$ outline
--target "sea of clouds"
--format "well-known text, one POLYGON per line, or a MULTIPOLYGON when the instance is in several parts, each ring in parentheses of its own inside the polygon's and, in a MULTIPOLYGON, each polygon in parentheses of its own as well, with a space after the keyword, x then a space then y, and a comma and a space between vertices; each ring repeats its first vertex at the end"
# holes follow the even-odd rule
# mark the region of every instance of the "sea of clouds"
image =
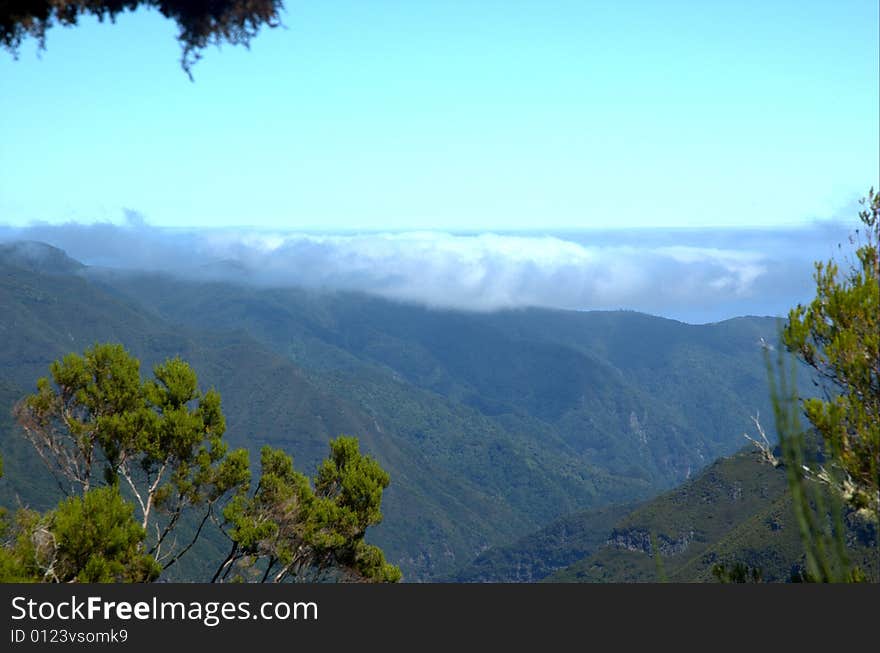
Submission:
POLYGON ((583 310, 637 310, 695 323, 716 321, 739 315, 784 315, 791 306, 811 298, 813 261, 842 256, 837 244, 847 249, 849 225, 838 222, 818 222, 796 228, 667 230, 659 229, 597 230, 562 233, 449 233, 433 231, 341 233, 272 232, 244 229, 168 229, 148 225, 137 213, 127 212, 124 224, 100 223, 35 224, 25 227, 0 227, 0 241, 37 240, 65 250, 70 256, 90 266, 165 272, 185 278, 223 280, 266 286, 292 286, 365 292, 391 299, 421 303, 432 307, 484 311, 531 306, 583 310))

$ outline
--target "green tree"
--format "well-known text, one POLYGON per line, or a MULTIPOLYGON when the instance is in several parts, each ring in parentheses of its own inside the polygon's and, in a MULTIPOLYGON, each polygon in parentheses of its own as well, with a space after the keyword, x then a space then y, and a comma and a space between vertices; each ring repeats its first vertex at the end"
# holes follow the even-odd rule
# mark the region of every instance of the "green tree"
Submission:
POLYGON ((3 535, 8 541, 0 552, 0 581, 5 582, 89 582, 96 583, 119 582, 149 582, 158 577, 161 568, 153 557, 143 552, 142 543, 146 532, 134 519, 132 505, 124 500, 113 486, 89 490, 82 496, 68 497, 57 508, 43 516, 33 510, 19 509, 14 524, 6 524, 3 535))
POLYGON ((762 580, 762 572, 760 568, 750 566, 741 562, 737 562, 730 567, 722 563, 715 564, 712 568, 712 574, 718 582, 727 584, 734 583, 738 584, 751 583, 760 583, 762 580))
MULTIPOLYGON (((855 260, 850 260, 844 273, 834 260, 815 263, 816 298, 807 306, 799 305, 791 310, 781 336, 786 348, 811 369, 822 397, 798 397, 796 367, 788 369, 781 351, 774 370, 767 351, 768 374, 782 459, 792 497, 792 506, 804 547, 805 568, 793 571, 794 580, 818 582, 852 582, 866 579, 862 569, 851 566, 846 541, 851 530, 867 523, 875 530, 880 522, 880 333, 880 194, 871 189, 862 203, 866 208, 858 213, 864 230, 857 229, 850 241, 855 245, 855 260), (801 413, 807 418, 809 429, 802 428, 801 413)), ((767 454, 770 445, 766 441, 760 446, 767 454)))
POLYGON ((35 549, 33 537, 41 516, 35 511, 20 508, 10 521, 7 510, 3 509, 0 515, 0 537, 3 545, 0 549, 0 582, 4 583, 23 582, 38 582, 46 579, 40 572, 36 562, 35 549))
POLYGON ((803 409, 807 420, 822 437, 829 455, 829 463, 813 472, 816 478, 832 485, 851 507, 877 522, 880 511, 880 251, 880 193, 872 189, 862 203, 866 208, 859 213, 864 229, 856 231, 852 241, 858 246, 845 272, 832 260, 817 263, 814 277, 817 288, 816 298, 807 306, 799 305, 791 311, 783 335, 785 345, 817 373, 824 396, 803 399, 803 409))
POLYGON ((113 22, 119 14, 142 7, 156 9, 165 17, 174 20, 179 26, 178 41, 182 47, 181 65, 189 75, 191 67, 201 56, 201 51, 210 44, 230 43, 248 45, 251 38, 257 34, 262 26, 274 27, 280 24, 279 12, 283 6, 281 0, 7 0, 0 3, 0 44, 16 56, 23 38, 28 35, 37 39, 41 48, 45 47, 46 30, 56 23, 66 26, 75 26, 82 15, 93 15, 103 22, 107 17, 113 22))
MULTIPOLYGON (((17 550, 16 544, 18 539, 16 525, 10 522, 7 509, 0 505, 0 555, 0 582, 8 583, 15 582, 28 582, 33 580, 26 567, 21 551, 17 550)), ((0 457, 0 479, 3 475, 2 460, 0 457)))
POLYGON ((67 498, 49 515, 45 525, 36 535, 43 533, 43 538, 33 537, 33 541, 39 544, 37 559, 42 569, 57 582, 146 582, 158 578, 161 568, 153 557, 144 553, 141 546, 146 531, 134 519, 133 506, 124 500, 115 487, 104 487, 91 490, 81 497, 77 496, 67 498))
POLYGON ((15 416, 35 450, 58 481, 64 494, 86 496, 94 485, 118 486, 136 502, 141 527, 147 531, 147 551, 167 569, 192 547, 213 512, 216 504, 249 481, 248 451, 241 449, 230 452, 223 438, 225 423, 218 392, 199 392, 195 371, 177 357, 154 367, 154 379, 141 381, 139 361, 118 344, 101 344, 86 350, 85 355, 70 354, 50 365, 50 376, 39 380, 36 393, 23 399, 15 408, 15 416), (169 539, 186 513, 192 514, 199 524, 190 538, 181 544, 169 545, 169 539))
POLYGON ((336 579, 375 582, 397 582, 401 576, 399 568, 387 563, 381 549, 363 542, 367 528, 382 520, 380 507, 383 490, 389 485, 389 477, 374 459, 361 454, 356 438, 342 436, 330 442, 330 455, 319 468, 313 486, 306 476, 294 470, 292 458, 280 450, 264 447, 261 453, 261 476, 253 494, 239 493, 224 510, 226 533, 231 541, 229 553, 211 580, 252 579, 262 582, 315 581, 331 577, 336 579))
POLYGON ((154 367, 154 378, 142 382, 139 362, 120 345, 104 344, 87 349, 83 356, 70 354, 50 365, 50 377, 39 379, 36 393, 24 398, 14 409, 19 424, 68 497, 45 516, 28 509, 19 510, 11 522, 0 509, 0 581, 137 582, 153 580, 193 546, 210 519, 230 538, 231 550, 213 578, 271 582, 333 579, 393 583, 402 577, 398 568, 386 562, 382 550, 363 541, 368 528, 382 521, 381 498, 391 479, 375 460, 360 453, 357 439, 344 436, 330 442, 330 456, 321 465, 313 482, 294 469, 292 457, 277 449, 262 449, 262 472, 253 494, 247 450, 229 451, 223 439, 225 422, 217 392, 199 392, 195 371, 177 357, 154 367), (196 525, 183 546, 163 545, 187 513, 196 525))

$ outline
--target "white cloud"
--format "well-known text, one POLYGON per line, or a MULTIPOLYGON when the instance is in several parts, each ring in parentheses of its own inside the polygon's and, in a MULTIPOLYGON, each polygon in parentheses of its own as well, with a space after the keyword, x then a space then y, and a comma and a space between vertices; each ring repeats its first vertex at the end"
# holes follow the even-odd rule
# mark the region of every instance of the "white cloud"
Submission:
POLYGON ((422 231, 389 233, 335 234, 211 231, 178 231, 153 228, 131 215, 124 226, 97 224, 35 225, 21 229, 0 229, 0 239, 37 239, 65 249, 71 256, 91 265, 170 272, 189 278, 227 279, 262 285, 290 285, 366 292, 389 298, 440 307, 483 311, 528 306, 576 309, 634 309, 691 321, 713 320, 744 313, 780 313, 805 297, 810 288, 811 261, 827 249, 828 227, 802 229, 796 233, 716 231, 694 232, 633 231, 584 232, 566 235, 454 234, 422 231))

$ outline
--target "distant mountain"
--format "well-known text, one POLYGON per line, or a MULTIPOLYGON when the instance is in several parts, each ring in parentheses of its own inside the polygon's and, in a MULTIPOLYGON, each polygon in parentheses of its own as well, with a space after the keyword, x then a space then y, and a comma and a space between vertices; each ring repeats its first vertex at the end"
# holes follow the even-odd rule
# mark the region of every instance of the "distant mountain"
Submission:
POLYGON ((475 411, 511 431, 555 436, 580 455, 616 473, 670 485, 740 445, 742 433, 751 428, 750 416, 758 410, 770 411, 761 344, 778 340, 776 318, 742 318, 711 325, 696 326, 632 312, 582 312, 535 309, 481 314, 432 309, 347 293, 321 293, 292 289, 263 289, 227 284, 184 283, 170 277, 150 276, 104 279, 110 288, 152 308, 170 322, 206 329, 241 329, 307 368, 344 385, 357 384, 367 367, 387 381, 413 386, 475 411))
POLYGON ((70 257, 62 250, 48 244, 36 241, 17 241, 10 243, 0 243, 0 257, 6 264, 18 267, 29 271, 43 274, 60 275, 74 274, 83 271, 86 266, 70 257))
MULTIPOLYGON (((673 582, 710 582, 715 580, 712 570, 717 563, 732 568, 738 563, 760 570, 762 579, 769 582, 786 582, 804 569, 804 554, 784 470, 762 462, 754 451, 746 450, 715 462, 695 478, 637 508, 613 526, 602 545, 581 560, 547 577, 549 582, 656 582, 663 579, 673 582), (662 571, 658 570, 655 548, 659 551, 662 571)), ((880 553, 876 526, 852 523, 848 538, 851 559, 874 581, 880 580, 880 553)))
POLYGON ((515 540, 571 512, 644 499, 692 475, 709 462, 738 448, 756 410, 770 414, 760 342, 776 340, 776 321, 770 318, 746 318, 697 327, 632 312, 593 313, 529 310, 484 314, 434 310, 353 294, 264 288, 228 283, 183 281, 166 276, 84 268, 61 253, 46 258, 60 264, 40 266, 17 245, 0 250, 0 397, 0 448, 7 460, 7 477, 0 482, 0 502, 10 503, 16 494, 33 504, 51 500, 51 487, 15 432, 7 413, 13 402, 31 389, 53 359, 100 341, 120 341, 148 366, 176 353, 192 363, 204 387, 214 385, 222 395, 232 443, 256 450, 266 442, 292 452, 299 468, 310 472, 326 452, 327 440, 343 432, 355 435, 392 475, 384 506, 385 521, 369 535, 412 580, 444 578, 491 546, 515 540))

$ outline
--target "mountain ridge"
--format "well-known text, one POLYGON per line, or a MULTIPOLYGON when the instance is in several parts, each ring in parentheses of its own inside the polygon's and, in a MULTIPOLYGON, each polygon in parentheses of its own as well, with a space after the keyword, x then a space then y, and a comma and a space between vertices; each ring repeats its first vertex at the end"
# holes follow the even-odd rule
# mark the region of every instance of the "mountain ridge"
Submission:
MULTIPOLYGON (((262 289, 220 282, 184 281, 163 275, 80 267, 60 275, 24 269, 0 254, 0 303, 12 319, 0 324, 10 336, 0 348, 0 380, 28 390, 53 359, 103 340, 117 340, 144 359, 144 369, 175 353, 192 362, 204 387, 214 385, 222 392, 232 444, 284 446, 306 470, 325 454, 327 439, 351 430, 391 473, 384 523, 369 534, 413 580, 444 577, 488 547, 517 538, 575 510, 637 500, 670 487, 720 454, 737 447, 749 415, 766 404, 758 337, 773 338, 773 321, 750 319, 723 327, 691 325, 635 313, 589 313, 527 309, 488 314, 431 309, 350 293, 327 293, 291 288, 262 289), (654 378, 664 365, 686 384, 654 378)), ((15 429, 9 426, 0 443, 5 448, 15 429)))

